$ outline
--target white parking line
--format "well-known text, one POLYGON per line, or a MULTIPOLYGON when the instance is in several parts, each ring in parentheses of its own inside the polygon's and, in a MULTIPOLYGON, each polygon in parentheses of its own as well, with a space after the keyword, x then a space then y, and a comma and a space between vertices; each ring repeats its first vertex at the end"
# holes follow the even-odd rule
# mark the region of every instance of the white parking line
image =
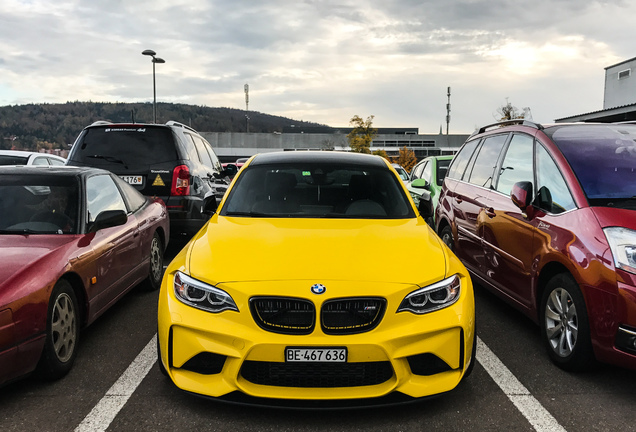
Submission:
MULTIPOLYGON (((156 334, 115 383, 75 430, 75 432, 101 432, 105 431, 145 377, 156 361, 156 334)), ((567 431, 552 416, 530 393, 479 337, 477 343, 477 359, 490 376, 537 432, 563 432, 567 431)))
POLYGON ((106 393, 105 395, 85 418, 75 430, 75 432, 92 432, 105 431, 125 404, 147 374, 157 359, 157 355, 156 334, 120 377, 106 393))
POLYGON ((479 337, 477 340, 477 359, 495 382, 522 414, 538 432, 565 432, 565 430, 554 418, 532 395, 488 347, 479 337))

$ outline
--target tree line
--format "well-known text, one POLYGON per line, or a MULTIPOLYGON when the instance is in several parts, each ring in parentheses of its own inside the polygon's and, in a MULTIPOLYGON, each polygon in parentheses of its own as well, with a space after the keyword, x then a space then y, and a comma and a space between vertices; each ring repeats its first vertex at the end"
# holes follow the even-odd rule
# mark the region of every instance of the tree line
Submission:
MULTIPOLYGON (((123 122, 152 123, 153 117, 153 103, 118 103, 84 102, 76 101, 58 104, 29 104, 4 106, 0 107, 0 149, 17 149, 37 151, 41 149, 67 149, 74 141, 83 128, 96 121, 104 120, 119 123, 123 122)), ((246 132, 249 123, 249 131, 256 133, 282 132, 283 128, 292 124, 300 126, 323 126, 316 123, 300 121, 262 113, 231 108, 203 106, 157 102, 157 123, 163 123, 172 120, 185 124, 200 132, 246 132)))

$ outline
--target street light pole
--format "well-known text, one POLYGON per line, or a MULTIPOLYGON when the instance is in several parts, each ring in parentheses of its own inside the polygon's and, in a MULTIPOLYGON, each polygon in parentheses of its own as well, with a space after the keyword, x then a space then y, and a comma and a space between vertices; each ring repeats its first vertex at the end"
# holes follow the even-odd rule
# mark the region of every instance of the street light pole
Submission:
POLYGON ((153 121, 156 125, 157 122, 156 109, 156 90, 155 67, 155 63, 166 63, 162 58, 156 57, 156 52, 148 49, 142 52, 143 55, 147 55, 152 57, 153 71, 153 121))

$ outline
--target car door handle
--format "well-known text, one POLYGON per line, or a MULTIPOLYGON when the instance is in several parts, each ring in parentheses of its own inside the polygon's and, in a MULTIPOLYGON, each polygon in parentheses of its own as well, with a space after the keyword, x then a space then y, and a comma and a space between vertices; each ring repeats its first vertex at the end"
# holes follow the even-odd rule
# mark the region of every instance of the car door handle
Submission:
POLYGON ((493 218, 497 215, 496 214, 495 210, 491 207, 486 209, 485 208, 485 212, 488 217, 493 218))
POLYGON ((455 199, 456 203, 461 204, 463 201, 461 198, 455 197, 455 199))

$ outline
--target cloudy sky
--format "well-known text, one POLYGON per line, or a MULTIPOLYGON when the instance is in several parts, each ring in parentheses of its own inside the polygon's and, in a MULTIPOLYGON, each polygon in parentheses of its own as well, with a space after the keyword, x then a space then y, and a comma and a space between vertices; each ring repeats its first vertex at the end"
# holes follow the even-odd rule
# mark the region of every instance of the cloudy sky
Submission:
POLYGON ((508 101, 518 108, 530 107, 534 120, 540 122, 603 109, 604 68, 634 57, 636 2, 625 0, 367 0, 2 0, 0 15, 0 106, 30 103, 61 103, 69 101, 152 102, 152 62, 140 52, 151 48, 167 63, 156 65, 157 101, 245 109, 244 84, 249 84, 249 110, 336 126, 347 126, 353 115, 374 116, 375 127, 420 127, 420 133, 438 133, 445 121, 448 85, 451 89, 451 133, 470 133, 477 126, 493 122, 496 110, 508 101))

